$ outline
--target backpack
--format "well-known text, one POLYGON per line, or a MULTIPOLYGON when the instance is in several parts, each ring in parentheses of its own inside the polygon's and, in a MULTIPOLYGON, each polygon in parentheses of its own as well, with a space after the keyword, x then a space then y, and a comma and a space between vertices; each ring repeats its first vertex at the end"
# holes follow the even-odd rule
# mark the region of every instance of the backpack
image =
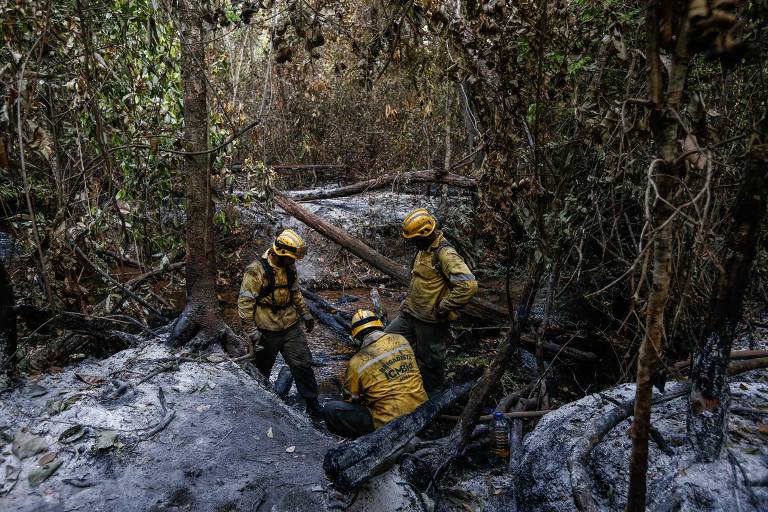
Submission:
POLYGON ((287 276, 287 285, 276 285, 274 269, 272 267, 267 258, 260 257, 259 260, 264 270, 267 282, 266 286, 262 287, 256 298, 256 303, 262 306, 269 307, 274 311, 282 309, 286 309, 294 304, 290 301, 285 304, 277 304, 274 292, 277 288, 286 288, 290 290, 296 281, 297 275, 296 271, 290 267, 286 268, 287 276), (272 304, 263 302, 263 299, 272 294, 272 304))
MULTIPOLYGON (((453 247, 446 239, 443 239, 438 245, 434 252, 432 256, 432 264, 449 287, 451 287, 451 283, 449 279, 445 274, 442 269, 439 258, 439 254, 443 249, 453 247)), ((411 265, 411 272, 415 264, 417 256, 420 251, 417 251, 413 258, 411 265)))

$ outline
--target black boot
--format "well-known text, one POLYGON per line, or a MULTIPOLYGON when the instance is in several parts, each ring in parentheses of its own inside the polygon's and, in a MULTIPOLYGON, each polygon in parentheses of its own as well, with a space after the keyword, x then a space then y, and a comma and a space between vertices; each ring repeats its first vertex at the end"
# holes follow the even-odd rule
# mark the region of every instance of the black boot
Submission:
POLYGON ((316 398, 315 399, 307 400, 306 403, 306 411, 311 418, 320 420, 324 418, 323 413, 323 407, 316 398))

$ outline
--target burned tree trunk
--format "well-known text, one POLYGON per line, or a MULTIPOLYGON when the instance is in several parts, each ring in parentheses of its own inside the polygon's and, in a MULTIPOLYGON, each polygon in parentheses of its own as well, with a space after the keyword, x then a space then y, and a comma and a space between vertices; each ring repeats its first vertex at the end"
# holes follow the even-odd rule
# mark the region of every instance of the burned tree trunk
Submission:
POLYGON ((647 208, 652 208, 649 221, 653 231, 652 274, 652 284, 649 292, 646 313, 645 334, 638 353, 634 417, 631 430, 632 449, 629 467, 629 485, 626 511, 644 511, 646 503, 646 478, 648 463, 648 446, 652 392, 652 380, 659 364, 665 332, 664 320, 672 274, 672 252, 675 226, 672 218, 674 211, 670 201, 677 187, 677 134, 679 126, 677 113, 680 106, 687 76, 689 58, 688 43, 688 18, 686 12, 682 17, 670 69, 670 74, 666 96, 662 92, 662 76, 661 72, 659 3, 654 0, 649 0, 647 15, 647 57, 649 69, 648 94, 651 105, 651 126, 656 147, 656 158, 651 167, 649 187, 658 195, 647 208))
POLYGON ((10 382, 15 368, 15 356, 17 345, 16 313, 14 309, 14 295, 10 278, 6 271, 1 261, 0 263, 0 387, 3 387, 4 382, 10 382))
POLYGON ((184 311, 175 322, 168 342, 177 347, 188 343, 193 347, 202 348, 219 339, 231 355, 239 356, 245 353, 232 332, 225 325, 220 313, 215 288, 216 269, 215 264, 213 218, 214 208, 210 184, 210 162, 206 67, 206 44, 203 26, 203 5, 197 0, 182 0, 179 4, 180 8, 181 40, 181 65, 184 88, 183 108, 184 112, 184 135, 185 145, 184 168, 186 180, 186 279, 187 303, 184 311))
POLYGON ((760 232, 760 225, 765 213, 768 194, 768 144, 754 145, 747 158, 744 177, 731 218, 722 272, 713 291, 708 320, 693 356, 691 372, 691 389, 687 422, 688 434, 700 461, 711 462, 719 457, 727 437, 728 415, 730 400, 727 372, 735 329, 741 315, 742 303, 760 232))

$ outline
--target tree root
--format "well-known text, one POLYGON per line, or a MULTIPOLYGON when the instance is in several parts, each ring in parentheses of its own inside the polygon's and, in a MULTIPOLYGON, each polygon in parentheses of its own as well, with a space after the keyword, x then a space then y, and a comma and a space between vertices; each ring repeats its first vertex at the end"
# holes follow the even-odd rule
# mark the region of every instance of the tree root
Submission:
POLYGON ((145 440, 149 439, 164 429, 168 426, 175 416, 175 410, 170 410, 162 420, 158 424, 151 428, 145 433, 141 435, 141 440, 145 440))

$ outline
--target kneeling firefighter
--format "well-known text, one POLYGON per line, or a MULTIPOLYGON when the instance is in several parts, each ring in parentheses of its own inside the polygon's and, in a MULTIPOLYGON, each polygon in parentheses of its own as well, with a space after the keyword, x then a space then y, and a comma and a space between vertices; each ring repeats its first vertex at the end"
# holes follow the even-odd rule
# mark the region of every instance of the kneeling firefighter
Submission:
POLYGON ((294 230, 286 229, 274 241, 272 247, 265 252, 262 257, 250 264, 245 271, 238 300, 238 312, 245 331, 253 345, 255 365, 265 377, 269 377, 278 352, 282 354, 292 373, 299 393, 305 400, 308 414, 321 417, 322 408, 318 401, 318 385, 311 366, 312 358, 304 331, 298 326, 301 319, 308 334, 314 329, 314 321, 300 291, 295 261, 306 255, 306 244, 294 230))
POLYGON ((414 352, 406 339, 400 335, 383 333, 383 323, 372 311, 358 310, 352 318, 352 336, 362 347, 351 359, 346 372, 344 387, 348 397, 346 401, 337 400, 326 403, 324 410, 326 425, 332 433, 347 437, 357 437, 368 433, 403 415, 409 414, 427 399, 414 352))

